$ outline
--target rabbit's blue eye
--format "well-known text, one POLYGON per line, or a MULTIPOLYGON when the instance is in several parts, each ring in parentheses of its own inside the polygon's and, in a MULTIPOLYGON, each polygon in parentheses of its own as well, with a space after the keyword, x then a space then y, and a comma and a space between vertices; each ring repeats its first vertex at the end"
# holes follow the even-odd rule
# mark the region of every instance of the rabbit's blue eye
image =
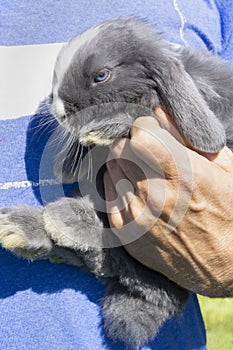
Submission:
POLYGON ((104 69, 102 70, 96 75, 94 79, 94 83, 103 83, 107 81, 110 77, 110 71, 108 69, 104 69))

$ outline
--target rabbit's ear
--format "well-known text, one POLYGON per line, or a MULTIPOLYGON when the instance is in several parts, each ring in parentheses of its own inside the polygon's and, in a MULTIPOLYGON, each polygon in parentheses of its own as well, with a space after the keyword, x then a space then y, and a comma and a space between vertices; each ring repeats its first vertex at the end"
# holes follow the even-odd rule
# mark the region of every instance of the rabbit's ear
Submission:
POLYGON ((175 59, 168 59, 167 62, 154 63, 150 68, 152 71, 152 78, 155 82, 157 86, 157 92, 163 105, 171 115, 180 131, 191 145, 198 150, 211 153, 219 151, 226 143, 226 139, 224 127, 221 123, 215 116, 198 90, 192 78, 185 70, 182 64, 175 59))

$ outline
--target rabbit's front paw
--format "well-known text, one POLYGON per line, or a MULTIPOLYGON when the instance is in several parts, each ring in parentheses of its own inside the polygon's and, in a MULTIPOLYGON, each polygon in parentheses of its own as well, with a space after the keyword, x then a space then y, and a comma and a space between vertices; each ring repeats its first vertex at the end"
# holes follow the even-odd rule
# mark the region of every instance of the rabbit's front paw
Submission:
POLYGON ((83 250, 85 251, 91 248, 100 248, 102 241, 102 234, 103 226, 95 212, 92 204, 88 198, 63 198, 55 202, 48 204, 45 208, 43 218, 46 231, 53 241, 59 246, 77 250, 83 250))
POLYGON ((28 259, 34 259, 46 256, 52 248, 52 241, 48 238, 44 229, 42 218, 42 212, 43 212, 41 208, 35 208, 24 206, 20 207, 4 208, 0 210, 0 243, 4 248, 13 252, 20 256, 24 257, 28 259))

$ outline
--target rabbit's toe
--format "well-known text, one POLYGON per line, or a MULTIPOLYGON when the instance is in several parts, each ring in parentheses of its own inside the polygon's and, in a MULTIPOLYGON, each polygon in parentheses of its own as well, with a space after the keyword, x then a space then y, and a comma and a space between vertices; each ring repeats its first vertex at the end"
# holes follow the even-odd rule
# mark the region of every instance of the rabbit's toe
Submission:
POLYGON ((34 259, 46 256, 52 248, 52 242, 47 236, 43 226, 42 218, 41 214, 42 210, 38 208, 34 208, 23 206, 21 207, 4 208, 0 210, 0 243, 4 248, 13 252, 18 255, 28 259, 34 259))

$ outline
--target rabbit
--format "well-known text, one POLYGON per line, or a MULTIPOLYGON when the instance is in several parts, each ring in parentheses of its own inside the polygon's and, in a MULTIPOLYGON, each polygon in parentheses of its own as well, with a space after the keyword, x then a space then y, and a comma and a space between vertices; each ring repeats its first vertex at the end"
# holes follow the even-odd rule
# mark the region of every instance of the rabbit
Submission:
POLYGON ((130 138, 130 126, 137 117, 149 114, 156 117, 154 112, 156 105, 166 109, 185 138, 195 149, 207 152, 216 152, 226 144, 231 147, 233 132, 231 117, 233 109, 233 89, 232 70, 222 61, 211 53, 180 47, 168 42, 145 21, 134 17, 111 19, 80 34, 67 43, 58 56, 55 66, 51 93, 46 102, 46 107, 51 115, 57 122, 56 140, 60 140, 60 148, 55 167, 55 173, 65 182, 80 181, 81 195, 76 194, 71 198, 62 198, 41 208, 33 208, 26 206, 7 208, 2 208, 0 212, 0 242, 3 247, 22 257, 32 260, 37 259, 49 259, 53 262, 63 262, 74 265, 92 272, 106 285, 106 293, 101 302, 103 326, 108 337, 115 341, 121 341, 133 349, 139 349, 145 344, 154 339, 162 325, 173 316, 180 314, 189 297, 189 292, 159 273, 144 266, 130 256, 110 229, 105 207, 103 178, 109 145, 118 138, 130 138))

